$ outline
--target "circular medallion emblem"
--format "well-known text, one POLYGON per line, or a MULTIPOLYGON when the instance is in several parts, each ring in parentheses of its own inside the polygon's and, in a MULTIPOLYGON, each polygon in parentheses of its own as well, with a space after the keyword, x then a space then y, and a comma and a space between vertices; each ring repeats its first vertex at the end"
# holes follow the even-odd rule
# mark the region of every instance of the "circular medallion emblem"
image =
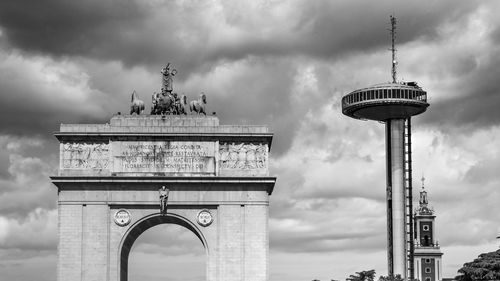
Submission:
POLYGON ((213 217, 211 213, 207 210, 202 210, 198 213, 197 218, 197 220, 200 225, 205 227, 210 225, 213 221, 213 217))
POLYGON ((126 210, 123 209, 119 210, 115 213, 114 218, 115 223, 120 226, 125 226, 129 224, 131 220, 131 216, 129 212, 126 210))

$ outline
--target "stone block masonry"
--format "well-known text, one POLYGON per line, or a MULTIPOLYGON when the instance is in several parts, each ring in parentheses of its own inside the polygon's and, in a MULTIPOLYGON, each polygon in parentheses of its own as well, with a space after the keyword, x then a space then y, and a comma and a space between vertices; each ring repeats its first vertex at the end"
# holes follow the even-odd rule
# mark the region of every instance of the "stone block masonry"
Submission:
POLYGON ((206 256, 206 276, 209 281, 222 280, 269 280, 269 237, 268 217, 269 197, 273 190, 276 178, 269 176, 269 151, 271 147, 272 135, 265 126, 236 126, 220 125, 217 116, 135 116, 117 115, 112 118, 108 124, 63 124, 56 136, 60 142, 60 167, 58 175, 51 178, 58 189, 59 218, 58 281, 88 281, 99 280, 126 281, 128 277, 128 256, 136 238, 149 228, 162 223, 178 224, 190 230, 198 237, 205 248, 206 256), (163 215, 159 212, 159 189, 163 185, 169 189, 167 214, 163 215), (212 220, 207 224, 202 223, 198 215, 203 211, 203 220, 212 220), (115 222, 115 215, 120 212, 120 223, 115 222))

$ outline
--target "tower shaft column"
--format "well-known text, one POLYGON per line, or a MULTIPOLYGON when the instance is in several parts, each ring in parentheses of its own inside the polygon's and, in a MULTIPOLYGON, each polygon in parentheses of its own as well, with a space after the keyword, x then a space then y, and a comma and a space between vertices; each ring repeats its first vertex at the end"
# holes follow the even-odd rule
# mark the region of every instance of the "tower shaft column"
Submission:
POLYGON ((405 119, 391 119, 386 122, 387 160, 387 165, 388 201, 390 212, 388 212, 388 223, 391 230, 387 233, 392 237, 388 237, 389 243, 389 274, 399 275, 406 279, 406 266, 405 215, 405 196, 404 173, 404 131, 405 119))

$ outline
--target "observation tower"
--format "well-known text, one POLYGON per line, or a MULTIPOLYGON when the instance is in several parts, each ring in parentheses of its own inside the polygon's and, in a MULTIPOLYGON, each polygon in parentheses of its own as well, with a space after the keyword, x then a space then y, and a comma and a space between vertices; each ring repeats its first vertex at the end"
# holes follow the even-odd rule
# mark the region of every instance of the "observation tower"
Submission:
POLYGON ((413 237, 414 233, 413 226, 411 147, 411 117, 425 112, 428 106, 426 92, 414 82, 396 82, 396 51, 395 46, 396 24, 396 18, 391 16, 392 62, 392 83, 385 83, 353 91, 342 98, 342 113, 355 119, 368 120, 373 120, 385 123, 386 131, 386 177, 387 185, 386 192, 387 206, 388 272, 389 276, 400 275, 406 280, 414 280, 413 256, 414 252, 413 237))

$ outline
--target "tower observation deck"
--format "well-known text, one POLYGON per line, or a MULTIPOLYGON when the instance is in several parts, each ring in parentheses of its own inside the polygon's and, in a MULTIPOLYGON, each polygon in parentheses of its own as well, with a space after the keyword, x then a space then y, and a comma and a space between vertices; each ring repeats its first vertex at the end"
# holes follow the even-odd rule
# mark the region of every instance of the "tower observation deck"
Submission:
POLYGON ((379 121, 384 121, 392 119, 405 119, 411 116, 423 113, 429 105, 427 102, 427 93, 413 82, 407 83, 392 83, 380 84, 365 88, 356 90, 346 95, 342 99, 342 112, 347 116, 358 119, 365 119, 379 121))
POLYGON ((414 82, 396 82, 396 67, 394 42, 395 34, 395 18, 391 16, 392 54, 392 70, 393 82, 376 85, 356 90, 345 95, 342 99, 342 110, 343 114, 356 119, 380 121, 386 124, 386 176, 387 222, 388 272, 389 276, 399 275, 406 280, 414 279, 414 241, 412 193, 411 142, 411 117, 425 112, 429 105, 426 92, 414 82))

